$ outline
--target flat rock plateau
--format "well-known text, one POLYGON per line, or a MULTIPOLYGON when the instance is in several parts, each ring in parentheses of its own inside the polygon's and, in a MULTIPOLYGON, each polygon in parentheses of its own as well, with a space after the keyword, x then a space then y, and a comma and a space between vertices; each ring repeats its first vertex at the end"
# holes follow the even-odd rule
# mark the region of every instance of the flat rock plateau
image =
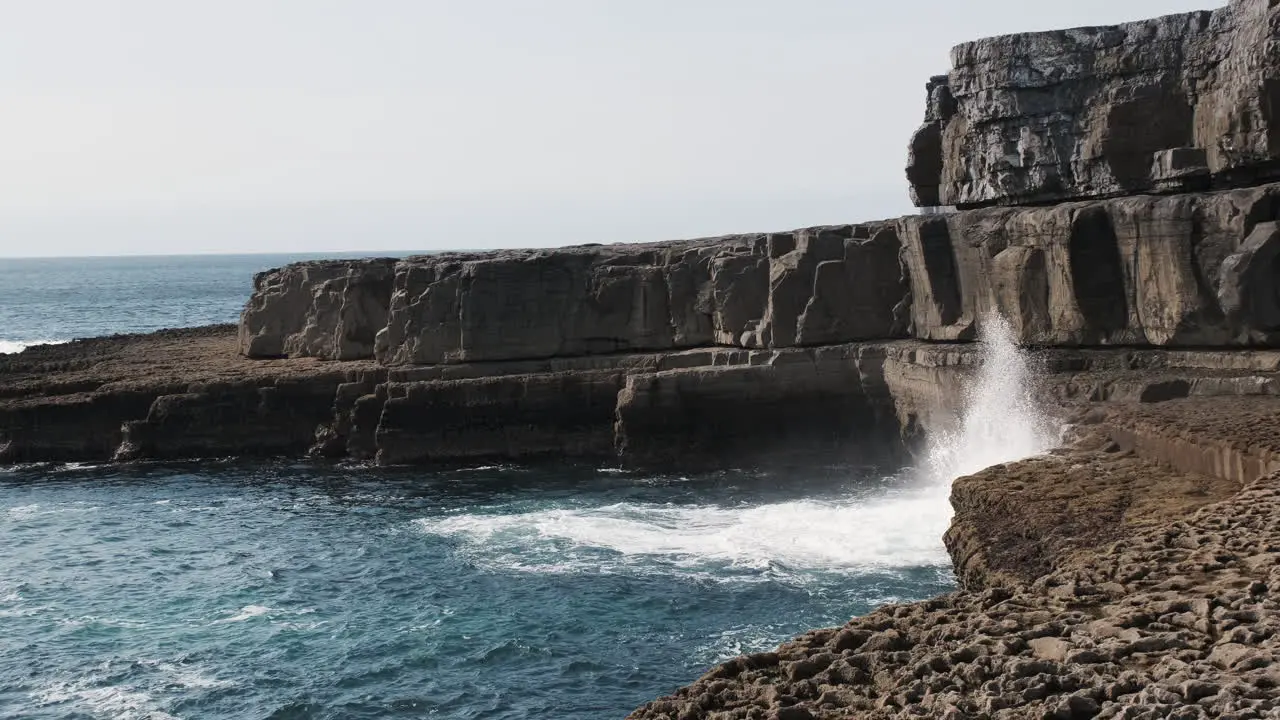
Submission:
POLYGON ((633 718, 806 720, 813 718, 1280 718, 1280 242, 1280 2, 1234 0, 1220 9, 1120 25, 988 38, 956 47, 951 72, 928 81, 925 121, 910 141, 907 176, 922 214, 890 220, 670 242, 299 263, 260 274, 238 325, 83 340, 0 357, 0 463, 302 456, 387 465, 565 458, 643 466, 743 465, 818 456, 900 463, 954 424, 982 357, 975 341, 997 315, 1035 358, 1037 395, 1070 430, 1058 450, 954 480, 952 525, 945 538, 961 589, 930 601, 884 607, 841 628, 812 631, 771 652, 732 658, 690 685, 634 711, 633 718))

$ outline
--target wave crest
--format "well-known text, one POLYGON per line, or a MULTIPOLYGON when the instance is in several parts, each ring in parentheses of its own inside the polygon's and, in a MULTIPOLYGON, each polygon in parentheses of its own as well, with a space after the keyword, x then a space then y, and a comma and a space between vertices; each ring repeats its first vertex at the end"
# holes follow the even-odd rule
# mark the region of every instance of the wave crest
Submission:
POLYGON ((803 500, 746 507, 694 506, 624 503, 594 508, 563 508, 512 514, 468 514, 414 521, 424 533, 461 540, 463 552, 473 561, 491 568, 538 572, 611 572, 649 568, 673 569, 693 572, 732 569, 778 574, 845 573, 945 565, 949 560, 938 539, 949 517, 949 507, 934 487, 896 491, 873 499, 803 500))
POLYGON ((23 341, 0 339, 0 355, 20 353, 29 347, 40 345, 50 345, 63 344, 70 341, 66 340, 49 339, 29 340, 23 341))

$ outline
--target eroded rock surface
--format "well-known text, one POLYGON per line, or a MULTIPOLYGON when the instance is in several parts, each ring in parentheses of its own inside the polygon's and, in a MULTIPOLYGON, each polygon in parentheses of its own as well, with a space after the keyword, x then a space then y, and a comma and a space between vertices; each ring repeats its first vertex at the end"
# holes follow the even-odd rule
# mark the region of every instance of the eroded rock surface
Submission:
POLYGON ((782 349, 912 337, 932 341, 973 341, 989 313, 999 312, 1009 320, 1019 343, 1043 346, 1274 346, 1280 343, 1280 299, 1274 290, 1280 266, 1280 184, 1230 191, 1140 196, 1030 208, 989 208, 956 213, 905 217, 895 221, 644 245, 618 245, 423 256, 401 260, 306 262, 261 274, 240 322, 240 350, 248 357, 312 357, 341 360, 374 359, 388 367, 489 362, 710 348, 782 349))
POLYGON ((913 337, 949 341, 974 339, 984 317, 996 311, 1008 319, 1020 343, 1044 346, 1131 345, 1180 346, 1275 345, 1280 338, 1280 305, 1275 293, 1280 242, 1275 220, 1280 216, 1280 186, 1272 185, 1240 190, 1163 196, 1150 195, 1032 208, 991 208, 944 215, 908 217, 897 221, 911 278, 913 337))
POLYGON ((18 355, 0 357, 0 463, 315 455, 392 464, 469 461, 479 459, 530 460, 546 455, 645 465, 723 463, 749 464, 789 454, 896 458, 902 450, 883 373, 885 347, 873 343, 773 350, 713 349, 387 368, 371 360, 325 361, 315 358, 247 359, 235 351, 241 339, 231 325, 38 346, 18 355))
POLYGON ((241 353, 250 358, 313 357, 330 360, 354 360, 372 358, 376 333, 386 325, 396 259, 375 259, 310 261, 260 273, 254 279, 254 290, 240 320, 239 341, 241 353))
POLYGON ((341 360, 375 358, 386 366, 453 364, 675 350, 700 347, 788 348, 906 337, 909 288, 893 223, 808 228, 797 231, 639 245, 582 246, 552 250, 514 250, 479 253, 450 253, 393 260, 305 262, 260 274, 240 325, 242 352, 249 357, 316 357, 341 360))
POLYGON ((1280 8, 1271 0, 1232 0, 1227 7, 1110 26, 1008 35, 961 44, 952 50, 952 71, 928 83, 926 119, 911 141, 907 173, 915 203, 921 207, 1033 204, 1154 192, 1175 192, 1255 184, 1280 177, 1280 8))

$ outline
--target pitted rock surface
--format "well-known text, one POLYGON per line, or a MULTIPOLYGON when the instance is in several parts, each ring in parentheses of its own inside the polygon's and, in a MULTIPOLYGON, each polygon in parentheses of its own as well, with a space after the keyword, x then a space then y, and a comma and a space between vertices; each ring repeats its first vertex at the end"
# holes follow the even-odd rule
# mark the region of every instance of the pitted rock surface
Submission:
MULTIPOLYGON (((1132 531, 1085 555, 1060 555, 1057 566, 1032 581, 988 588, 977 587, 919 603, 884 607, 843 627, 810 632, 772 652, 743 656, 722 664, 691 685, 634 711, 632 719, 816 718, 1280 718, 1280 570, 1280 477, 1271 475, 1227 498, 1175 519, 1132 531)), ((1042 488, 1061 480, 1054 473, 1034 473, 1042 488)), ((1103 453, 1095 462, 1113 462, 1103 453)))

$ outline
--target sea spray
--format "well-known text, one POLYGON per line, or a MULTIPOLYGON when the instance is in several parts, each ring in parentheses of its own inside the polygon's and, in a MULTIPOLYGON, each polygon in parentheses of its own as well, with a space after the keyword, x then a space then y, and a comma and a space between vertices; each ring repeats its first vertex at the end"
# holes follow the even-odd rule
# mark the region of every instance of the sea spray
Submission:
MULTIPOLYGON (((420 520, 417 524, 425 533, 462 540, 460 550, 470 562, 489 570, 544 574, 607 573, 654 573, 716 578, 728 582, 781 579, 776 569, 785 568, 786 581, 804 585, 820 574, 857 575, 873 568, 944 567, 950 564, 941 540, 953 513, 947 496, 953 479, 1001 463, 1045 453, 1058 439, 1052 420, 1036 405, 1033 362, 1014 342, 1007 322, 994 315, 983 324, 979 367, 957 412, 956 430, 935 436, 921 472, 906 471, 877 488, 868 485, 869 478, 851 478, 851 485, 840 495, 817 493, 789 501, 727 505, 716 503, 683 505, 625 502, 599 507, 562 507, 531 512, 468 513, 420 520)), ((786 480, 800 489, 809 484, 799 475, 786 480)))
POLYGON ((940 541, 948 516, 946 504, 918 489, 889 486, 851 489, 842 495, 755 504, 695 504, 679 506, 649 502, 626 502, 597 507, 574 507, 512 513, 469 513, 417 521, 422 532, 463 540, 460 550, 471 563, 489 570, 544 574, 610 573, 659 574, 731 583, 775 580, 804 586, 820 575, 861 573, 871 569, 940 566, 948 561, 940 541), (918 524, 926 518, 937 531, 922 533, 918 524))
POLYGON ((1033 364, 1027 353, 1016 344, 1010 324, 1001 316, 994 313, 984 318, 980 337, 981 349, 980 366, 976 376, 966 388, 964 401, 955 430, 939 433, 931 439, 925 470, 932 483, 947 487, 955 479, 1001 463, 1010 462, 1041 454, 1052 448, 1060 439, 1060 430, 1037 400, 1033 364))
POLYGON ((27 340, 23 341, 0 339, 0 355, 15 354, 20 353, 29 347, 40 345, 53 345, 66 343, 66 340, 53 340, 49 339, 27 340))

